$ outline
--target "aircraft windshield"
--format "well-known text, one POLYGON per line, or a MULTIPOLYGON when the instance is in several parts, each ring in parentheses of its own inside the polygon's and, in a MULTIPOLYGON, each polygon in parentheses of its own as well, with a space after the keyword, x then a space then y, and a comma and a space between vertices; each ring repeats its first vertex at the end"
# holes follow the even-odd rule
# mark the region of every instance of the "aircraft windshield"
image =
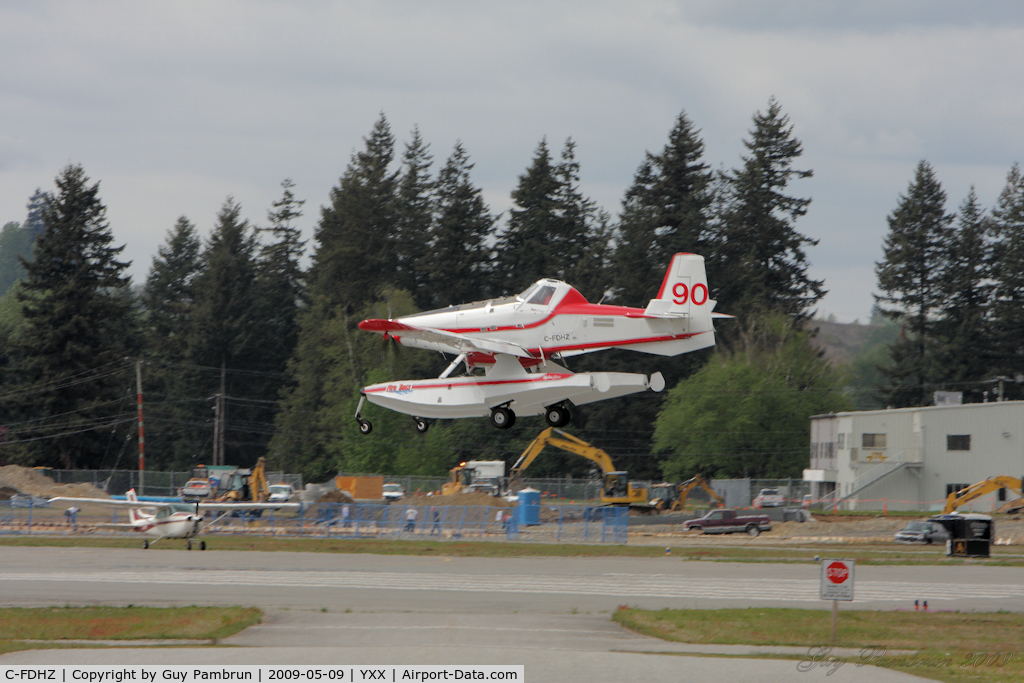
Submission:
POLYGON ((550 301, 555 291, 555 287, 547 285, 537 287, 537 288, 526 301, 529 303, 539 305, 547 305, 550 301))
POLYGON ((520 301, 529 301, 530 295, 531 297, 535 290, 541 286, 539 283, 535 283, 514 298, 520 301))

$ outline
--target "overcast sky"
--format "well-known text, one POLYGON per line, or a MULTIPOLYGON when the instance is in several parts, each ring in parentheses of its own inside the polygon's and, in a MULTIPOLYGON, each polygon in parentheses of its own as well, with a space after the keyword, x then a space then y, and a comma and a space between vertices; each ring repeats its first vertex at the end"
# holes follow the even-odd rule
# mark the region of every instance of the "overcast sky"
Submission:
POLYGON ((236 198, 248 219, 261 223, 288 176, 307 203, 300 224, 309 236, 328 195, 381 112, 388 117, 400 148, 415 125, 431 148, 437 170, 460 139, 476 165, 472 177, 495 212, 502 211, 542 137, 557 152, 569 136, 576 140, 584 192, 615 215, 645 151, 660 152, 678 114, 685 110, 706 141, 705 161, 714 168, 737 168, 753 115, 776 96, 806 151, 797 167, 813 169, 814 177, 790 186, 794 194, 814 199, 797 229, 821 243, 808 251, 813 273, 829 290, 818 311, 846 322, 868 319, 887 219, 922 158, 932 163, 955 211, 973 184, 986 208, 994 203, 1012 164, 1024 159, 1024 4, 1017 0, 976 2, 910 1, 733 1, 397 2, 280 1, 58 2, 6 0, 0 9, 0 223, 24 220, 26 200, 36 188, 52 190, 54 177, 69 163, 81 164, 100 188, 112 229, 140 283, 178 216, 186 215, 206 236, 227 196, 236 198))

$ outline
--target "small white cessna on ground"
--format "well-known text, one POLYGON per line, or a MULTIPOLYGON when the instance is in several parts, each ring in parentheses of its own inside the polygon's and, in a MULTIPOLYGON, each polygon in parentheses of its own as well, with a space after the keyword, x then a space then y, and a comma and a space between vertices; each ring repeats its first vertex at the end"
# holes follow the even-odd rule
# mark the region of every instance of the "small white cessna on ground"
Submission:
MULTIPOLYGON (((186 549, 192 550, 192 540, 203 527, 204 518, 203 511, 223 511, 277 509, 298 509, 300 503, 186 503, 139 501, 135 489, 127 491, 126 500, 62 497, 50 499, 50 503, 63 502, 78 504, 99 504, 128 508, 129 523, 112 523, 96 525, 101 527, 131 529, 156 537, 153 541, 143 540, 143 548, 148 549, 151 544, 163 538, 186 539, 186 549)), ((206 541, 199 541, 200 550, 206 550, 206 541)))
POLYGON ((360 322, 360 329, 380 333, 402 345, 457 355, 438 379, 389 382, 364 387, 355 416, 361 433, 369 434, 373 426, 360 414, 365 401, 415 417, 417 431, 426 432, 430 419, 490 416, 491 423, 502 430, 513 426, 516 415, 544 415, 551 426, 562 426, 570 422, 569 404, 580 405, 648 390, 659 391, 666 385, 660 372, 648 376, 631 373, 574 373, 551 360, 615 347, 671 357, 715 345, 713 318, 732 317, 713 313, 715 301, 710 301, 703 256, 681 253, 673 256, 656 299, 651 300, 645 309, 589 303, 577 290, 562 281, 541 279, 518 296, 466 304, 389 320, 371 319, 360 322), (467 376, 449 376, 464 362, 467 376), (485 369, 483 375, 472 373, 477 367, 485 369))

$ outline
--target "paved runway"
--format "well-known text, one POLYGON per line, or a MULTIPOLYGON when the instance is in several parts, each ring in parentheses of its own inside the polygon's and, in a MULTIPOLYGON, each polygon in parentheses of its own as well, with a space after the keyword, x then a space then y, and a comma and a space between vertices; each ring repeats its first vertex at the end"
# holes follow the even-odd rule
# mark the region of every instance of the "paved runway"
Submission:
MULTIPOLYGON (((335 664, 343 661, 364 663, 525 664, 528 681, 626 680, 643 670, 644 678, 695 679, 750 681, 791 681, 797 670, 793 661, 685 657, 706 648, 671 644, 626 632, 610 621, 610 614, 621 604, 651 608, 785 606, 824 610, 831 604, 818 599, 818 564, 793 565, 689 561, 678 558, 554 558, 508 559, 163 550, 55 548, 0 548, 0 603, 6 606, 113 604, 184 605, 194 604, 255 605, 268 611, 265 622, 225 642, 237 648, 77 650, 16 653, 0 657, 0 665, 30 663, 188 663, 335 664)), ((914 599, 927 600, 932 609, 1005 610, 1024 611, 1024 569, 987 567, 856 567, 856 601, 847 608, 910 609, 914 599)), ((860 681, 868 671, 855 667, 856 653, 844 653, 851 663, 825 677, 828 668, 811 668, 797 680, 860 681)), ((869 674, 874 681, 904 681, 918 679, 881 670, 869 674)), ((756 654, 764 651, 744 646, 715 649, 732 654, 756 654)))

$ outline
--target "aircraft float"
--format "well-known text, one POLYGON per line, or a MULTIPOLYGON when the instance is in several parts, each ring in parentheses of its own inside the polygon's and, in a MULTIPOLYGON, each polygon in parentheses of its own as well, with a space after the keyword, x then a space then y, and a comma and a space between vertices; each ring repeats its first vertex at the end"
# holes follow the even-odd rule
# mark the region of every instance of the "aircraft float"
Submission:
MULTIPOLYGON (((154 541, 143 540, 143 548, 148 549, 152 543, 164 538, 185 540, 187 549, 192 550, 192 539, 203 529, 205 518, 204 511, 223 511, 277 509, 298 509, 301 503, 187 503, 139 501, 135 491, 131 489, 126 494, 126 500, 91 498, 58 497, 50 499, 50 503, 63 502, 107 505, 128 508, 129 522, 101 524, 96 526, 130 529, 155 537, 154 541)), ((199 541, 200 550, 206 550, 206 541, 199 541)))
POLYGON ((373 425, 361 415, 365 401, 414 417, 417 431, 426 432, 431 420, 489 416, 493 427, 510 429, 518 415, 544 415, 549 426, 562 427, 571 420, 570 404, 577 406, 649 390, 660 392, 666 384, 660 372, 650 375, 613 372, 572 372, 555 360, 614 347, 670 357, 715 345, 713 318, 733 317, 712 312, 716 302, 709 297, 703 256, 681 252, 673 257, 656 298, 643 309, 588 302, 575 288, 559 280, 541 279, 517 296, 459 305, 392 319, 367 319, 358 324, 361 329, 377 333, 404 346, 431 350, 457 356, 438 378, 387 382, 363 387, 355 416, 361 433, 370 434, 373 425), (465 376, 451 376, 464 363, 465 376))

